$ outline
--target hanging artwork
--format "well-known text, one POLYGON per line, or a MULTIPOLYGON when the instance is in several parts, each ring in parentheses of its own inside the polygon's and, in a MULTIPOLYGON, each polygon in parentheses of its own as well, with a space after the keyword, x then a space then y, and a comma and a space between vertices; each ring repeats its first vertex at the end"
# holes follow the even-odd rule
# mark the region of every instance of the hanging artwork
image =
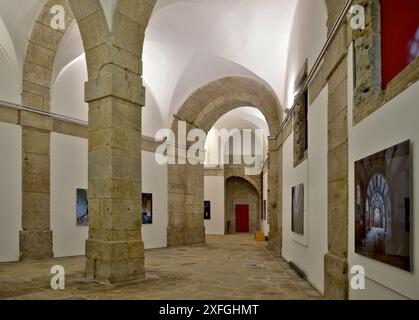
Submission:
POLYGON ((211 202, 209 201, 204 201, 204 220, 211 220, 211 202))
POLYGON ((76 196, 76 220, 77 226, 88 226, 89 219, 88 210, 88 195, 87 190, 83 189, 77 189, 76 196))
POLYGON ((302 235, 304 234, 304 184, 300 184, 292 188, 292 231, 297 234, 302 235))
POLYGON ((143 193, 142 196, 142 224, 152 224, 153 222, 153 214, 152 201, 153 195, 148 193, 143 193))
POLYGON ((411 272, 411 235, 410 231, 411 207, 411 179, 410 156, 410 140, 355 162, 355 251, 359 254, 411 272))

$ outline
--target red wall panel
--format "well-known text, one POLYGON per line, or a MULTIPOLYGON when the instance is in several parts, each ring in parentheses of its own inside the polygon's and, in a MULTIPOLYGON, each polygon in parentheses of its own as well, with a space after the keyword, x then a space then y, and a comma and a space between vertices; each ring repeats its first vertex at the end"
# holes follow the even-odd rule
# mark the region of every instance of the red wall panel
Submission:
POLYGON ((419 55, 419 0, 381 0, 381 27, 382 59, 382 86, 384 90, 390 81, 406 67, 415 57, 419 55))

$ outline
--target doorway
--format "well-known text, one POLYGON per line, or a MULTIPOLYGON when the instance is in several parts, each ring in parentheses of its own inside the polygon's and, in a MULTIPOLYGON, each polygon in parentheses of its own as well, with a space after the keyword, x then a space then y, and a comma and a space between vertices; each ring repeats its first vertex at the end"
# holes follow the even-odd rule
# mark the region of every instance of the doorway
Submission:
POLYGON ((236 205, 236 232, 239 233, 248 233, 249 231, 249 205, 236 205))

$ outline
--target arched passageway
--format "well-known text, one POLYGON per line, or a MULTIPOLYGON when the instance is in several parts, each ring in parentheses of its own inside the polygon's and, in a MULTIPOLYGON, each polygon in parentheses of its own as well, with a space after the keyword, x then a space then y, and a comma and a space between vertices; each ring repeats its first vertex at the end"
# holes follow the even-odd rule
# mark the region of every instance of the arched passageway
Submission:
MULTIPOLYGON (((254 107, 261 111, 267 121, 270 133, 274 138, 279 131, 282 115, 282 108, 274 92, 267 86, 249 78, 239 77, 228 77, 211 82, 195 91, 183 104, 173 121, 172 128, 174 132, 178 132, 178 125, 180 121, 186 122, 188 131, 194 128, 198 128, 208 132, 222 115, 237 108, 248 106, 254 107)), ((168 247, 199 244, 205 243, 205 232, 203 216, 204 194, 204 164, 197 165, 183 164, 172 164, 168 165, 169 214, 168 237, 168 247)), ((276 140, 269 140, 268 182, 269 190, 269 202, 268 209, 270 221, 270 232, 269 237, 271 247, 281 251, 281 237, 280 233, 281 217, 279 202, 279 194, 281 186, 280 179, 281 175, 279 163, 282 155, 276 144, 276 140)))

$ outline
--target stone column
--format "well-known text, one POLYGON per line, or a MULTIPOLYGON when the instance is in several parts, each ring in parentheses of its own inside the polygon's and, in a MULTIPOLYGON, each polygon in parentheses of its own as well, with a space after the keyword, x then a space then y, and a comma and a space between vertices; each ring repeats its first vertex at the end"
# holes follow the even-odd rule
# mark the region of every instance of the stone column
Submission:
POLYGON ((282 187, 282 180, 280 174, 282 171, 282 147, 278 148, 278 139, 274 140, 269 140, 269 151, 268 174, 268 205, 267 205, 269 225, 268 248, 276 253, 276 254, 281 255, 282 251, 282 193, 281 195, 282 187))
POLYGON ((200 164, 194 165, 188 164, 186 167, 187 174, 186 187, 186 217, 185 240, 185 245, 200 245, 205 244, 204 208, 204 165, 200 164))
MULTIPOLYGON (((179 164, 180 157, 183 157, 184 152, 179 152, 180 148, 185 148, 181 146, 177 147, 176 164, 170 164, 168 167, 168 199, 169 219, 167 231, 168 243, 169 247, 196 245, 205 244, 204 209, 204 166, 201 164, 193 165, 187 162, 187 158, 185 164, 179 164)), ((177 132, 177 120, 173 126, 175 132, 177 132)), ((187 131, 192 128, 189 124, 187 131)), ((182 162, 186 159, 181 158, 182 162)), ((190 141, 187 145, 191 145, 190 141)))
POLYGON ((20 251, 21 259, 36 259, 52 257, 53 253, 52 248, 52 232, 50 229, 50 133, 52 125, 52 121, 49 117, 27 112, 21 112, 22 138, 22 230, 20 234, 20 251))
MULTIPOLYGON (((52 120, 47 116, 26 112, 20 112, 20 123, 22 127, 22 230, 20 234, 20 251, 21 259, 37 259, 51 257, 53 253, 52 248, 52 232, 50 228, 50 134, 52 130, 52 120)), ((22 101, 24 106, 46 112, 50 112, 50 89, 54 60, 61 40, 66 30, 55 30, 49 25, 52 17, 50 10, 56 4, 62 5, 65 9, 65 29, 69 26, 74 18, 66 0, 47 0, 36 18, 28 41, 23 68, 22 101)))
POLYGON ((347 83, 347 25, 343 24, 326 55, 324 62, 328 72, 328 140, 328 252, 325 257, 325 296, 330 299, 348 299, 348 193, 348 128, 347 83))
POLYGON ((168 167, 168 217, 167 240, 168 247, 185 246, 185 231, 186 209, 186 165, 174 164, 170 164, 168 167))
POLYGON ((87 277, 106 283, 112 283, 144 278, 144 247, 141 235, 141 115, 144 102, 144 89, 141 84, 140 75, 130 72, 123 67, 113 63, 104 66, 99 77, 86 83, 86 100, 89 104, 89 224, 89 237, 86 243, 86 254, 87 260, 86 269, 87 277))

